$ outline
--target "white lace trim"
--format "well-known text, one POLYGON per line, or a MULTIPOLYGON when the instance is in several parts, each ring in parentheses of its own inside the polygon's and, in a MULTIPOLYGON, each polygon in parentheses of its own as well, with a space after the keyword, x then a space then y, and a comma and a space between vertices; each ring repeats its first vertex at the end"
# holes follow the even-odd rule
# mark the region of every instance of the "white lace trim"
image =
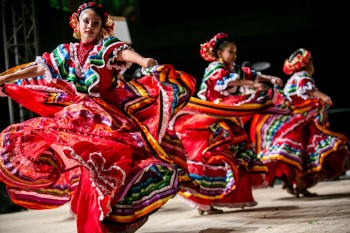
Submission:
POLYGON ((163 113, 161 129, 160 129, 158 137, 158 142, 160 145, 165 134, 166 130, 168 126, 169 116, 169 106, 170 108, 169 102, 169 98, 165 90, 162 88, 161 83, 158 83, 157 85, 160 89, 162 93, 163 103, 163 113))
POLYGON ((307 95, 307 91, 309 91, 313 89, 316 89, 315 85, 313 83, 309 82, 308 83, 307 81, 306 86, 300 86, 297 90, 296 92, 297 96, 298 96, 305 100, 309 99, 312 96, 308 94, 307 95))
POLYGON ((249 102, 254 98, 255 98, 256 92, 252 94, 251 94, 249 98, 238 103, 234 103, 233 106, 239 106, 249 102))
POLYGON ((37 56, 35 61, 43 68, 45 72, 44 76, 45 80, 49 83, 51 82, 56 83, 56 78, 53 78, 50 71, 48 66, 42 59, 42 57, 38 56, 37 56))
POLYGON ((121 70, 120 72, 129 68, 130 68, 133 63, 131 62, 126 62, 126 64, 124 65, 111 64, 117 56, 117 54, 120 50, 127 49, 134 51, 131 47, 126 44, 122 44, 124 45, 118 47, 113 50, 113 54, 114 56, 108 59, 106 66, 109 70, 113 70, 111 69, 114 68, 118 70, 121 70))
POLYGON ((24 87, 34 90, 44 91, 54 93, 66 93, 62 90, 57 88, 44 86, 38 85, 24 85, 24 87))
MULTIPOLYGON (((236 73, 234 73, 232 77, 229 78, 224 81, 224 84, 220 85, 215 85, 214 90, 218 91, 219 92, 220 90, 220 93, 226 89, 229 82, 234 81, 240 79, 238 74, 236 73)), ((236 90, 237 88, 237 86, 233 86, 235 87, 236 90)), ((229 89, 230 90, 225 90, 227 91, 231 90, 229 89)))
POLYGON ((210 209, 210 205, 206 205, 197 203, 191 200, 180 195, 179 195, 182 201, 188 205, 194 208, 198 209, 205 210, 205 211, 210 209))
MULTIPOLYGON (((69 47, 70 51, 70 59, 74 62, 75 66, 75 73, 80 77, 84 77, 84 75, 86 71, 85 67, 87 67, 89 58, 88 60, 87 58, 83 67, 82 67, 77 57, 77 46, 79 46, 79 44, 77 43, 70 43, 69 47)), ((98 45, 99 47, 103 41, 101 40, 97 42, 97 43, 94 47, 89 53, 88 58, 90 55, 91 54, 97 52, 98 45)))
POLYGON ((236 208, 251 207, 256 206, 258 203, 255 201, 251 202, 247 202, 235 203, 221 203, 213 202, 212 205, 218 207, 236 208))
POLYGON ((179 186, 180 190, 184 190, 190 192, 195 195, 198 195, 199 194, 196 190, 191 188, 187 186, 183 186, 183 184, 182 184, 179 186))
POLYGON ((118 166, 114 165, 107 168, 107 170, 104 166, 106 160, 102 157, 101 153, 96 153, 98 152, 91 153, 88 162, 92 162, 91 163, 93 167, 89 166, 72 148, 68 147, 64 147, 63 151, 64 150, 70 151, 70 156, 75 159, 88 170, 91 176, 90 180, 93 187, 95 187, 98 194, 98 201, 100 213, 99 220, 102 221, 112 210, 110 203, 111 200, 114 196, 116 189, 122 185, 124 185, 126 175, 125 171, 118 166), (108 181, 104 176, 100 174, 99 170, 105 171, 109 171, 113 169, 117 169, 122 173, 123 177, 121 181, 113 177, 107 177, 111 180, 115 180, 116 185, 113 183, 108 181), (94 162, 91 158, 92 155, 98 155, 103 161, 102 166, 99 168, 94 162), (107 213, 104 213, 101 206, 101 200, 103 200, 105 196, 108 196, 107 205, 106 204, 107 209, 107 213), (97 180, 96 176, 106 184, 113 188, 111 192, 101 183, 97 180), (101 191, 103 189, 104 193, 101 191))

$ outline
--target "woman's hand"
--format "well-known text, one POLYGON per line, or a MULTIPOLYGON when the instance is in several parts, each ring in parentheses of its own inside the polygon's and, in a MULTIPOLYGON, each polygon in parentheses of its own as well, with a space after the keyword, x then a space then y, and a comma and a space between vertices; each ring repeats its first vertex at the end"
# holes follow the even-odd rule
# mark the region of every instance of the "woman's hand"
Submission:
POLYGON ((283 86, 283 82, 282 79, 281 79, 277 77, 275 77, 273 76, 270 80, 271 84, 275 85, 279 87, 282 87, 283 86))
POLYGON ((264 85, 262 84, 264 83, 254 82, 253 85, 253 87, 258 89, 259 90, 264 91, 265 89, 264 85))
POLYGON ((327 105, 331 106, 333 104, 331 98, 328 96, 322 93, 324 95, 321 95, 320 99, 327 105))
POLYGON ((143 58, 142 56, 141 60, 140 65, 145 68, 146 68, 157 65, 157 62, 152 58, 143 58))

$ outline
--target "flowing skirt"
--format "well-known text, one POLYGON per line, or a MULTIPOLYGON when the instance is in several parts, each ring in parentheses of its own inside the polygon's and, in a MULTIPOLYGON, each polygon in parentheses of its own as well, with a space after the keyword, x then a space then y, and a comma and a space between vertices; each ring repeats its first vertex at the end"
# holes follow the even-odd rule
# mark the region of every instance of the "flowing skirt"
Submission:
POLYGON ((327 118, 317 100, 309 100, 297 106, 299 110, 292 114, 282 115, 279 114, 255 115, 252 120, 251 129, 251 139, 257 144, 257 153, 259 157, 269 169, 269 173, 266 177, 266 181, 271 185, 275 177, 289 176, 292 172, 291 169, 297 169, 301 176, 305 186, 310 187, 316 184, 323 179, 331 179, 350 168, 349 140, 345 135, 330 131, 328 125, 327 118))
POLYGON ((54 82, 48 83, 41 77, 5 84, 2 91, 19 103, 42 116, 6 128, 0 135, 0 180, 7 185, 8 192, 14 202, 27 208, 36 209, 45 209, 56 208, 70 201, 72 213, 76 216, 78 232, 133 232, 143 225, 150 215, 154 213, 180 190, 198 191, 198 184, 189 177, 184 147, 175 133, 167 128, 168 121, 186 104, 193 93, 195 81, 191 76, 176 70, 170 65, 163 65, 148 69, 149 74, 138 80, 130 82, 120 81, 118 86, 103 94, 101 98, 82 95, 78 95, 70 84, 58 79, 54 82))
POLYGON ((252 193, 252 188, 262 188, 266 187, 265 175, 268 171, 267 167, 257 158, 254 147, 243 127, 240 117, 247 116, 259 112, 266 111, 275 106, 273 100, 274 94, 272 89, 268 92, 258 92, 254 95, 236 96, 228 97, 219 104, 216 104, 192 98, 187 106, 172 120, 171 125, 179 136, 185 147, 187 154, 187 159, 190 175, 193 178, 200 184, 200 191, 198 195, 191 192, 181 191, 179 194, 183 197, 183 201, 193 207, 203 210, 208 210, 213 206, 234 208, 237 207, 247 207, 256 205, 257 203, 254 199, 252 193))

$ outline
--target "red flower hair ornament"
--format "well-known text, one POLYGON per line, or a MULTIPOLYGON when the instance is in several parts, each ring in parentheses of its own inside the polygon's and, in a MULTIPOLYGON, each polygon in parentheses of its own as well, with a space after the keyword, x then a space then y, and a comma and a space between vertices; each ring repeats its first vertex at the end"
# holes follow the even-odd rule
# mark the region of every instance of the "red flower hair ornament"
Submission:
POLYGON ((106 10, 101 4, 98 4, 94 2, 83 3, 78 9, 77 12, 72 14, 70 18, 70 24, 74 31, 73 33, 73 37, 80 39, 81 37, 80 32, 78 27, 79 19, 80 16, 82 12, 88 9, 92 9, 103 15, 105 20, 104 19, 103 25, 97 39, 101 39, 106 36, 112 31, 113 31, 114 25, 114 20, 110 19, 106 10))
POLYGON ((290 75, 294 73, 295 72, 300 71, 302 67, 307 67, 305 66, 309 63, 311 56, 311 52, 303 48, 299 48, 301 49, 296 50, 289 58, 285 60, 283 67, 283 72, 288 75, 290 75))
POLYGON ((203 44, 201 44, 200 53, 204 60, 209 61, 213 61, 217 60, 217 59, 213 51, 217 42, 221 39, 224 38, 228 38, 227 34, 223 33, 218 33, 209 41, 203 44))

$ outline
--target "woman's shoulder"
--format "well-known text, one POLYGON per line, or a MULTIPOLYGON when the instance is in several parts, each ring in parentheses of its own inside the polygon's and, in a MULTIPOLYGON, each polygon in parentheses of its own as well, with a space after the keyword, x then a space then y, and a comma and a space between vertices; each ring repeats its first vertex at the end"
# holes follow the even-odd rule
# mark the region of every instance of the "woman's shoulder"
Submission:
POLYGON ((212 70, 221 69, 227 70, 224 64, 218 61, 214 61, 210 63, 209 62, 208 68, 207 66, 206 71, 212 70))
POLYGON ((102 39, 101 38, 100 42, 102 46, 107 46, 113 44, 125 44, 125 45, 127 44, 121 41, 121 40, 116 37, 106 37, 102 39))

